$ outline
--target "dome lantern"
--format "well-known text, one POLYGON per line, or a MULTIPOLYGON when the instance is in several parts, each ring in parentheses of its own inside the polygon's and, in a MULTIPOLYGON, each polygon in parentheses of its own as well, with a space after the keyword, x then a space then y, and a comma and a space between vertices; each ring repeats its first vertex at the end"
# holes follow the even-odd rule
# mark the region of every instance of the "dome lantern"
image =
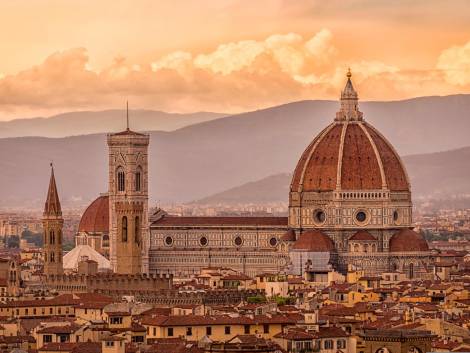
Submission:
POLYGON ((363 117, 363 113, 358 110, 358 95, 352 84, 351 78, 352 74, 349 68, 347 75, 347 81, 345 87, 341 93, 340 104, 340 110, 336 114, 336 121, 362 121, 363 117))

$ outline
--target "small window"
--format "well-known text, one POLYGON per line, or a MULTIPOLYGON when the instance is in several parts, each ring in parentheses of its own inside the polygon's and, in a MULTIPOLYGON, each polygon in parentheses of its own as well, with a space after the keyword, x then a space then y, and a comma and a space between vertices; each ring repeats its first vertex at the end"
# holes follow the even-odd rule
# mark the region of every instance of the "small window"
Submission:
POLYGON ((250 334, 250 325, 244 325, 244 334, 250 334))
POLYGON ((212 327, 208 326, 207 328, 206 326, 206 335, 208 336, 212 335, 212 327))
POLYGON ((243 242, 241 237, 239 236, 237 236, 234 240, 234 244, 237 246, 241 246, 243 242))
POLYGON ((121 192, 125 191, 125 175, 124 171, 120 166, 117 171, 117 189, 120 193, 121 192))
POLYGON ((269 329, 269 324, 264 324, 263 326, 263 330, 264 334, 268 334, 270 330, 269 329))
POLYGON ((224 331, 226 335, 230 335, 231 333, 231 327, 229 326, 225 326, 225 327, 224 331))
POLYGON ((140 244, 140 233, 141 229, 140 224, 140 220, 139 216, 136 216, 135 219, 135 243, 140 244))
POLYGON ((366 213, 364 211, 360 211, 358 212, 357 212, 356 216, 356 220, 361 223, 366 221, 367 217, 366 213))
POLYGON ((139 166, 135 175, 135 191, 139 192, 141 191, 142 183, 142 170, 139 166))
POLYGON ((56 253, 52 252, 50 254, 50 262, 53 262, 51 263, 55 262, 55 254, 56 253))
POLYGON ((333 341, 331 340, 325 340, 324 343, 324 349, 333 349, 333 341))
POLYGON ((168 330, 168 337, 173 337, 174 333, 174 331, 172 327, 169 327, 168 330))
POLYGON ((46 343, 51 343, 52 341, 52 335, 43 335, 43 342, 46 343))
POLYGON ((204 236, 200 238, 199 242, 201 246, 206 246, 208 243, 208 239, 204 236))
POLYGON ((55 234, 53 230, 51 230, 49 234, 50 241, 48 242, 51 244, 55 244, 55 234))
POLYGON ((192 327, 187 327, 186 330, 186 336, 192 336, 192 327))
POLYGON ((128 234, 128 221, 126 216, 125 215, 122 219, 122 242, 127 242, 128 234))
POLYGON ((341 339, 337 341, 337 349, 345 349, 346 347, 346 340, 342 339, 341 339))
POLYGON ((315 223, 319 224, 323 224, 324 223, 326 219, 326 215, 324 211, 320 209, 315 211, 314 212, 313 216, 315 223))

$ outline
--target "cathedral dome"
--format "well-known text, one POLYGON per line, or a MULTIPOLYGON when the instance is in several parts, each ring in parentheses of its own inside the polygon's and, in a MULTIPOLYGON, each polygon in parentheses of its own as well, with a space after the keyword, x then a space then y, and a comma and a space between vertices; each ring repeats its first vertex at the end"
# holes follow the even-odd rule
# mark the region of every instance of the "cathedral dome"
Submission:
POLYGON ((341 110, 337 113, 335 121, 320 133, 310 144, 303 153, 295 169, 292 180, 291 187, 291 192, 320 192, 338 190, 376 190, 387 189, 391 191, 410 191, 409 181, 402 161, 390 143, 373 127, 362 119, 362 115, 357 106, 358 99, 349 77, 341 96, 341 110))
POLYGON ((79 232, 96 233, 107 233, 109 230, 109 197, 106 195, 102 195, 93 201, 87 208, 82 216, 80 221, 78 230, 79 232))
POLYGON ((301 234, 297 240, 293 245, 291 249, 299 251, 316 252, 329 252, 334 250, 335 248, 334 244, 330 237, 324 233, 318 230, 310 230, 301 234))
POLYGON ((410 229, 404 229, 394 234, 391 238, 389 244, 389 252, 414 252, 429 251, 428 245, 426 241, 422 235, 410 229))

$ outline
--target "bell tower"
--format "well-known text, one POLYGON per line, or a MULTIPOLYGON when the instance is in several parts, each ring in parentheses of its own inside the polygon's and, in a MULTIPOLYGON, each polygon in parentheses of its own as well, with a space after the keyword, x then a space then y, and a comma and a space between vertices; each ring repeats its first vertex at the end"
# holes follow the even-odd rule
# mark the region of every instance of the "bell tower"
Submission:
POLYGON ((114 272, 122 274, 136 274, 148 272, 148 248, 149 244, 148 227, 148 155, 149 135, 135 132, 129 129, 129 123, 127 129, 121 132, 108 135, 107 140, 109 152, 109 199, 110 261, 114 272))
POLYGON ((43 251, 44 265, 44 273, 46 276, 55 275, 63 274, 62 252, 62 230, 64 221, 62 217, 61 206, 58 195, 54 173, 54 169, 51 162, 51 173, 49 187, 44 209, 42 223, 43 221, 44 241, 43 251))

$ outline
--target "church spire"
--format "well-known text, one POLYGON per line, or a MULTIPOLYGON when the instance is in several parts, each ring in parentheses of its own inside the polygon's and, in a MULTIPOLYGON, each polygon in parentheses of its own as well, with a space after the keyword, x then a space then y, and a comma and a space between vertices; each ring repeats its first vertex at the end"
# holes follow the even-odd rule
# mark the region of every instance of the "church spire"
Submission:
POLYGON ((51 173, 49 187, 45 204, 44 212, 44 216, 62 216, 60 201, 58 195, 55 178, 53 165, 51 162, 51 173))
POLYGON ((358 95, 356 91, 353 86, 351 79, 352 74, 350 69, 348 69, 347 76, 346 74, 347 80, 345 87, 341 93, 340 103, 341 103, 340 111, 336 113, 336 121, 361 121, 363 117, 363 113, 358 110, 358 95))

